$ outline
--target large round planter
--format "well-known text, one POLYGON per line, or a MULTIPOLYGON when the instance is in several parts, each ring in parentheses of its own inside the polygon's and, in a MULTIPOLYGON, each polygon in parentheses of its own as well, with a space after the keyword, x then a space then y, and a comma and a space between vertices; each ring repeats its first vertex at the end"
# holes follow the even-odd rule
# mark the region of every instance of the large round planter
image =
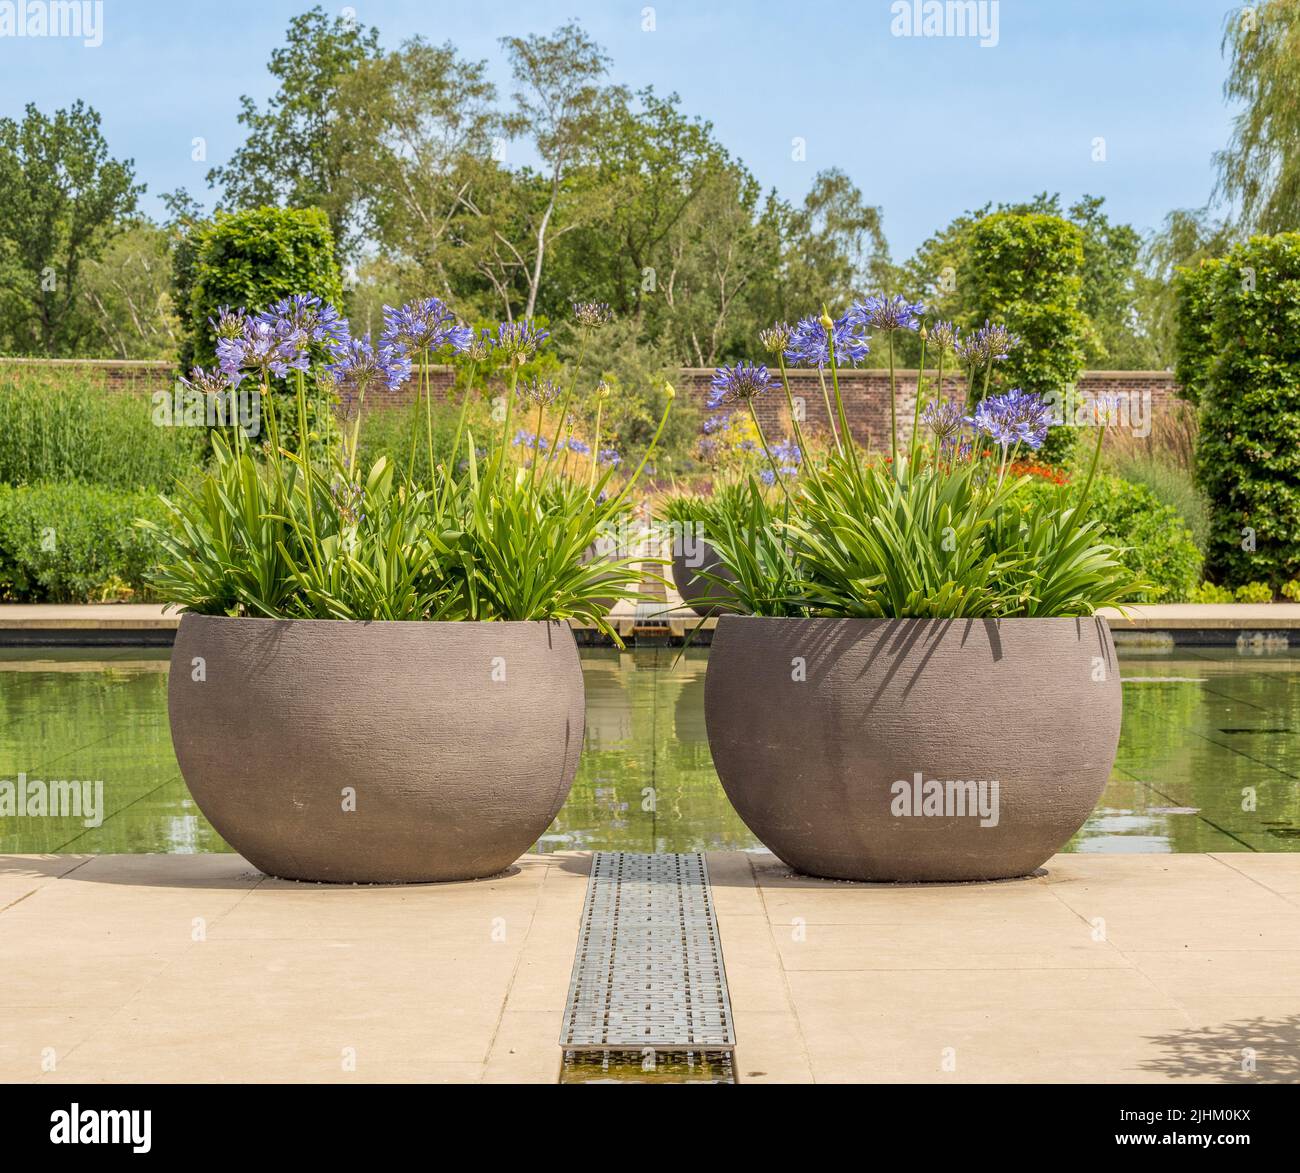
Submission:
POLYGON ((868 881, 970 881, 1026 876, 1066 845, 1093 809, 1107 781, 1117 748, 1121 716, 1121 682, 1110 633, 1103 619, 916 620, 791 619, 722 616, 712 642, 706 678, 706 722, 715 766, 730 800, 754 835, 793 869, 817 876, 868 881))
POLYGON ((576 645, 568 625, 542 622, 396 622, 290 621, 184 615, 174 645, 168 686, 172 738, 183 775, 198 806, 228 844, 263 872, 300 880, 379 883, 464 880, 500 873, 532 845, 554 819, 571 787, 584 738, 584 688, 576 645))
POLYGON ((736 582, 734 573, 728 568, 715 548, 705 540, 696 538, 688 551, 682 547, 688 544, 679 539, 674 542, 672 565, 672 576, 675 587, 684 604, 697 615, 703 617, 736 612, 740 609, 733 591, 712 579, 703 577, 707 572, 727 582, 736 582))

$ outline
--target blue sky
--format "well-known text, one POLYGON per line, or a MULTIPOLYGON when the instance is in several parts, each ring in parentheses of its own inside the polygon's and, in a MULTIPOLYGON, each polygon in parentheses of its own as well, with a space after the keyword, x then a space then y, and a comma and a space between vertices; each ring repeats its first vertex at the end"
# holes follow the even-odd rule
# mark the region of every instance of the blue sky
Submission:
MULTIPOLYGON (((510 89, 497 37, 549 29, 576 16, 614 59, 612 81, 681 94, 684 109, 713 121, 719 139, 765 183, 791 198, 801 197, 818 169, 835 165, 850 173, 870 202, 881 205, 894 257, 902 260, 929 234, 969 207, 1058 190, 1067 202, 1086 192, 1105 196, 1111 214, 1144 230, 1156 227, 1171 208, 1204 205, 1213 187, 1212 152, 1227 143, 1231 113, 1220 96, 1225 70, 1219 48, 1225 13, 1235 6, 1210 0, 999 0, 996 45, 983 48, 974 37, 896 37, 891 0, 665 0, 653 4, 654 31, 643 31, 645 0, 498 0, 490 4, 410 0, 355 0, 357 19, 378 26, 386 47, 414 34, 454 42, 466 56, 489 59, 503 95, 510 89), (795 138, 806 140, 806 159, 792 159, 795 138), (1098 138, 1105 140, 1105 161, 1093 160, 1098 138)), ((29 100, 48 112, 81 97, 100 111, 112 153, 135 160, 149 213, 159 213, 158 193, 183 185, 210 204, 204 176, 242 141, 236 121, 241 93, 262 101, 272 88, 264 65, 292 15, 311 4, 261 0, 103 0, 103 44, 93 49, 64 39, 0 38, 0 115, 14 117, 29 100), (208 162, 190 160, 194 137, 207 139, 208 162)))

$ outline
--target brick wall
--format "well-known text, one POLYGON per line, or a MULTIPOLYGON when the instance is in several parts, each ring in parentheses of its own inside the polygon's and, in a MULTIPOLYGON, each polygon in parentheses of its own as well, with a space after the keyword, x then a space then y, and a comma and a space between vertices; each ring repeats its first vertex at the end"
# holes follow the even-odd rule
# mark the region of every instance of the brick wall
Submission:
MULTIPOLYGON (((166 362, 101 360, 56 360, 0 358, 0 392, 8 381, 26 371, 91 379, 111 389, 145 393, 172 387, 174 367, 166 362)), ((851 427, 856 437, 879 451, 889 447, 889 372, 872 369, 841 371, 840 385, 851 427)), ((1080 397, 1129 396, 1149 405, 1154 416, 1162 412, 1178 391, 1170 371, 1089 371, 1081 375, 1077 387, 1080 397)), ((826 430, 826 412, 817 371, 789 370, 792 396, 804 406, 804 430, 811 437, 826 430)), ((785 397, 778 391, 756 401, 760 419, 773 442, 791 434, 785 397)), ((702 417, 708 413, 705 404, 714 370, 689 367, 682 371, 677 391, 698 406, 702 417)), ((917 373, 914 369, 897 371, 900 440, 910 436, 917 373)), ((414 380, 396 392, 371 397, 368 402, 375 407, 409 405, 415 390, 414 380)), ((431 382, 437 391, 446 391, 452 380, 451 368, 439 367, 431 370, 431 382)), ((945 375, 943 393, 954 398, 964 397, 964 379, 945 375)))
MULTIPOLYGON (((850 426, 857 439, 877 451, 888 450, 890 430, 890 384, 888 371, 872 369, 840 372, 839 384, 850 426)), ((1160 414, 1177 395, 1177 385, 1170 371, 1092 371, 1082 374, 1075 388, 1079 401, 1117 397, 1131 401, 1130 411, 1160 414)), ((787 371, 796 408, 803 407, 802 428, 809 437, 827 432, 827 414, 820 377, 816 371, 800 369, 787 371)), ((790 436, 789 411, 784 394, 776 391, 756 400, 759 418, 771 441, 790 436)), ((918 372, 914 370, 896 371, 898 428, 900 441, 910 438, 918 372)), ((679 391, 690 395, 704 415, 713 372, 710 368, 684 370, 679 391)), ((949 399, 965 399, 965 379, 944 375, 943 395, 949 399)), ((929 369, 926 376, 933 390, 935 370, 929 369)))

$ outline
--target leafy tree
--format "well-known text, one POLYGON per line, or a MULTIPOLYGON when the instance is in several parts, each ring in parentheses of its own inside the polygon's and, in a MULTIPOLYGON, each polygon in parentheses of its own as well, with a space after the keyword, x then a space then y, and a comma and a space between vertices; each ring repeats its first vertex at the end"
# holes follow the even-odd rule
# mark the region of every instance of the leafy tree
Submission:
POLYGON ((179 329, 170 298, 172 243, 170 232, 144 218, 135 218, 109 242, 100 258, 85 262, 80 293, 90 325, 87 352, 123 359, 174 358, 179 329))
POLYGON ((131 213, 144 186, 133 184, 133 162, 112 159, 101 131, 99 114, 80 101, 47 117, 29 103, 22 122, 0 118, 0 299, 0 345, 22 354, 60 355, 74 353, 89 329, 79 292, 82 265, 97 258, 131 213))
POLYGON ((1219 174, 1216 193, 1238 203, 1242 225, 1252 232, 1272 233, 1294 228, 1300 213, 1300 109, 1294 97, 1300 85, 1300 7, 1292 0, 1264 0, 1228 13, 1222 46, 1230 58, 1230 73, 1223 87, 1226 99, 1246 104, 1236 117, 1229 146, 1215 155, 1219 174))
POLYGON ((284 45, 273 50, 268 69, 281 84, 263 110, 248 95, 242 96, 239 120, 249 133, 228 164, 209 171, 208 184, 223 187, 225 201, 235 209, 277 204, 324 208, 340 257, 352 251, 364 226, 356 167, 361 148, 353 112, 340 99, 346 80, 365 63, 379 58, 378 29, 364 27, 349 15, 331 17, 319 6, 291 19, 284 45))
POLYGON ((358 143, 357 181, 370 210, 374 235, 400 274, 408 275, 413 287, 436 293, 454 305, 470 298, 483 283, 464 247, 474 227, 473 199, 485 175, 500 170, 489 154, 494 140, 501 132, 501 120, 494 108, 496 89, 487 78, 487 62, 462 60, 451 43, 437 46, 416 36, 387 57, 364 61, 342 84, 343 104, 354 111, 354 130, 358 143))
MULTIPOLYGON (((556 227, 555 220, 571 210, 565 207, 566 183, 573 169, 583 163, 589 154, 596 132, 605 122, 610 103, 625 99, 624 90, 600 84, 611 62, 605 53, 576 23, 570 22, 546 36, 502 37, 517 87, 514 93, 515 109, 504 124, 511 136, 529 135, 544 164, 545 194, 536 216, 529 216, 530 239, 524 274, 527 291, 524 316, 533 317, 539 296, 548 242, 565 229, 556 227)), ((511 243, 510 250, 523 261, 521 246, 511 243)))

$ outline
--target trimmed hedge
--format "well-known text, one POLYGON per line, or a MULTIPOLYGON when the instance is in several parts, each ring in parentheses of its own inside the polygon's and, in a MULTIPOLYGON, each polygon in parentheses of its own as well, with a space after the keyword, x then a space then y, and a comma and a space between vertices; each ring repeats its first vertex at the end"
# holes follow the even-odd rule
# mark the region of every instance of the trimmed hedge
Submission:
POLYGON ((19 602, 81 603, 138 597, 145 590, 144 575, 154 558, 153 540, 134 524, 138 516, 163 521, 165 512, 155 493, 125 492, 76 483, 51 483, 16 487, 0 484, 0 600, 19 602))
MULTIPOLYGON (((980 327, 986 319, 1001 322, 1022 340, 1005 361, 995 365, 994 378, 1000 391, 1015 387, 1047 397, 1061 397, 1067 384, 1075 383, 1083 369, 1091 324, 1082 307, 1084 232, 1074 224, 1057 216, 1003 212, 985 216, 971 228, 968 251, 958 276, 969 327, 980 327)), ((1052 428, 1039 458, 1054 464, 1068 463, 1078 439, 1078 429, 1064 426, 1052 428)))
POLYGON ((1177 377, 1199 407, 1200 431, 1197 453, 1197 478, 1210 502, 1211 520, 1206 572, 1217 582, 1234 587, 1260 580, 1276 590, 1300 572, 1300 232, 1258 237, 1236 246, 1224 257, 1178 275, 1177 377))

